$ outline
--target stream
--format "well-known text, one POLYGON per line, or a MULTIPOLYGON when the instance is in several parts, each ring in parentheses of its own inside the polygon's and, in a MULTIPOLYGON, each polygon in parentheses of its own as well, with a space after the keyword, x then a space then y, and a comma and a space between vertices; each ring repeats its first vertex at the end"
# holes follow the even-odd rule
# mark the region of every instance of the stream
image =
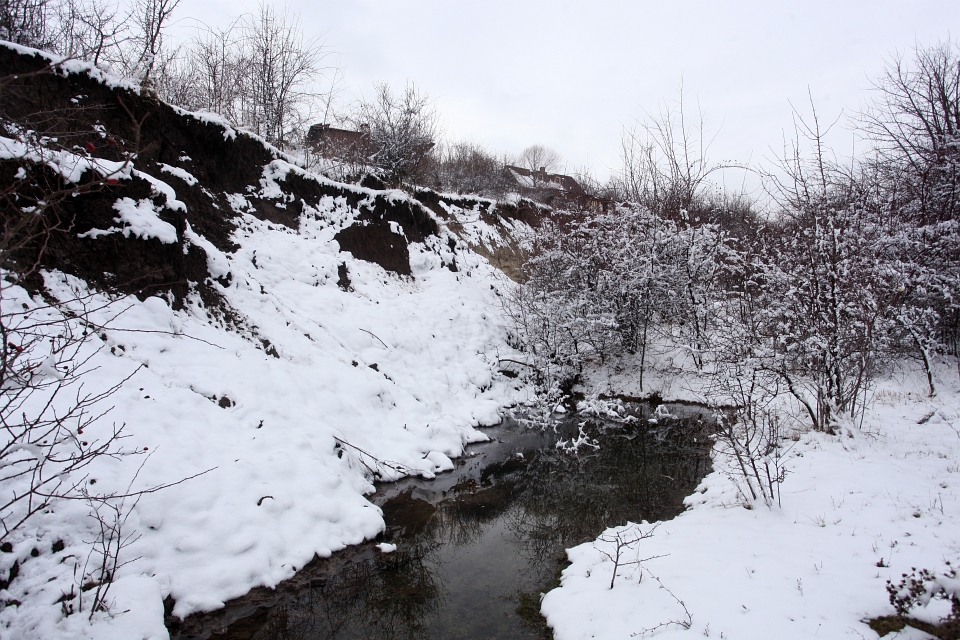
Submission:
POLYGON ((628 421, 571 414, 545 430, 524 428, 511 418, 485 431, 492 441, 469 446, 454 470, 431 481, 415 478, 380 485, 370 500, 382 508, 387 529, 377 540, 351 547, 328 558, 317 558, 275 589, 259 588, 213 612, 166 620, 172 639, 277 640, 377 639, 387 640, 552 638, 539 612, 540 594, 559 585, 559 575, 566 562, 565 549, 594 539, 608 526, 669 519, 683 511, 683 500, 710 470, 710 411, 697 405, 627 404, 628 421), (380 541, 398 545, 396 552, 382 553, 374 545, 380 541), (573 452, 568 449, 579 436, 587 440, 573 452))

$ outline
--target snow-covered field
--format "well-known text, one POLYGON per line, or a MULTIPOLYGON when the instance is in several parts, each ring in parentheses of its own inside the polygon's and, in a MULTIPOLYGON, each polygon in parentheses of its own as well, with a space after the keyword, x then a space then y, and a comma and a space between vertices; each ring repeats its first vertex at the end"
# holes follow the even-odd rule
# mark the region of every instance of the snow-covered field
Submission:
MULTIPOLYGON (((385 480, 409 473, 431 476, 446 469, 467 443, 485 438, 475 427, 496 423, 503 408, 528 396, 529 390, 497 373, 500 357, 512 358, 496 293, 504 278, 483 259, 461 248, 456 273, 444 267, 437 247, 410 245, 412 277, 400 277, 338 251, 334 233, 353 213, 331 198, 293 230, 246 215, 238 200, 237 252, 226 255, 188 228, 185 237, 206 250, 211 275, 231 274, 231 283, 217 289, 239 316, 229 330, 195 301, 176 313, 162 297, 108 299, 62 273, 45 273, 47 287, 70 305, 85 304, 99 330, 83 346, 91 373, 82 379, 91 392, 132 376, 102 404, 113 409, 85 437, 104 438, 114 424, 125 424, 124 450, 139 455, 100 461, 90 472, 98 491, 121 493, 174 485, 121 503, 127 545, 109 597, 111 612, 66 616, 57 601, 78 589, 98 527, 84 501, 60 501, 14 540, 12 552, 0 555, 5 573, 17 560, 20 575, 0 597, 21 602, 0 612, 3 638, 165 638, 162 599, 170 596, 177 616, 214 608, 258 585, 275 585, 313 558, 375 536, 384 526, 379 510, 366 500, 374 473, 385 480), (352 283, 347 291, 337 285, 344 263, 352 283)), ((863 426, 848 425, 836 437, 804 431, 790 448, 781 506, 744 508, 723 457, 688 502, 690 509, 626 551, 611 591, 613 530, 569 552, 572 564, 541 606, 558 639, 701 635, 718 638, 874 638, 864 619, 893 613, 884 585, 914 567, 940 572, 960 555, 957 482, 960 471, 960 393, 953 369, 943 368, 937 398, 928 399, 918 378, 888 379, 877 389, 863 426)), ((657 393, 668 399, 697 399, 698 380, 680 375, 684 363, 665 357, 640 390, 628 365, 589 376, 594 392, 657 393)), ((498 230, 464 216, 461 233, 474 243, 501 241, 498 230)), ((4 308, 43 311, 44 301, 8 288, 4 308)), ((937 602, 914 614, 934 622, 947 611, 937 602)), ((621 528, 625 540, 654 526, 645 523, 621 528)), ((902 637, 925 637, 909 628, 902 637)))
MULTIPOLYGON (((925 399, 925 385, 908 379, 890 380, 878 390, 861 430, 850 424, 838 436, 804 432, 789 451, 789 473, 782 487, 782 506, 744 508, 729 474, 729 461, 715 455, 715 470, 686 501, 688 510, 624 552, 614 587, 609 589, 614 564, 609 558, 617 530, 628 540, 654 526, 644 523, 608 531, 596 541, 569 550, 570 565, 563 573, 562 586, 544 596, 542 609, 558 640, 589 638, 706 637, 739 640, 782 638, 877 638, 863 620, 894 613, 885 588, 887 578, 896 583, 914 567, 940 574, 960 556, 960 393, 955 369, 945 368, 939 396, 925 399), (639 565, 625 563, 660 555, 639 565)), ((950 611, 946 602, 936 601, 910 614, 933 623, 950 611)), ((932 637, 908 627, 898 637, 923 638, 932 637)))

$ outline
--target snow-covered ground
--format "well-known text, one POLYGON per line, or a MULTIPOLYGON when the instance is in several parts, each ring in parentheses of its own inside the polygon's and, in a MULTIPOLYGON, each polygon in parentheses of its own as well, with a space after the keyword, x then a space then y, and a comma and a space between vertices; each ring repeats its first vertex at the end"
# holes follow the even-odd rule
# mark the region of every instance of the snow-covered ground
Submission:
MULTIPOLYGON (((305 214, 297 231, 243 214, 234 239, 241 249, 227 256, 188 229, 187 238, 206 249, 212 275, 232 274, 231 285, 217 288, 239 316, 240 331, 213 321, 196 300, 178 313, 161 297, 109 299, 86 291, 84 283, 57 273, 45 273, 47 286, 64 300, 82 300, 93 312, 91 320, 108 328, 87 340, 87 388, 105 387, 134 374, 103 406, 114 408, 83 437, 104 438, 112 425, 126 423, 123 448, 142 455, 98 462, 90 471, 98 492, 141 490, 204 474, 124 504, 125 530, 135 541, 123 550, 117 580, 110 589, 111 615, 97 614, 91 627, 84 615, 63 616, 57 600, 77 588, 97 527, 83 501, 60 502, 33 522, 39 527, 15 538, 12 553, 0 554, 4 571, 19 560, 19 576, 0 597, 22 603, 0 611, 0 635, 12 638, 65 637, 166 638, 161 598, 172 596, 176 616, 215 608, 255 586, 277 584, 313 558, 375 536, 384 526, 379 509, 366 501, 374 471, 386 480, 407 473, 429 476, 447 468, 466 443, 486 438, 475 427, 497 423, 500 409, 517 401, 516 382, 497 373, 498 357, 510 355, 496 301, 497 275, 481 258, 467 252, 458 255, 459 273, 444 268, 435 250, 410 245, 412 277, 401 277, 338 251, 331 219, 352 214, 331 198, 326 211, 305 214), (338 287, 338 268, 345 263, 351 284, 347 292, 338 287), (65 548, 52 551, 59 539, 65 548)), ((44 307, 20 289, 8 288, 3 303, 7 309, 44 307)))
MULTIPOLYGON (((531 392, 498 372, 501 358, 514 359, 497 296, 504 276, 450 235, 491 254, 523 225, 494 218, 487 200, 464 207, 442 205, 451 220, 421 242, 409 242, 400 222, 380 220, 409 247, 411 276, 399 276, 341 251, 334 235, 349 224, 376 224, 371 212, 375 198, 419 208, 402 193, 336 186, 370 206, 365 215, 344 196, 326 196, 304 208, 296 229, 258 219, 247 198, 274 201, 280 210, 296 200, 279 185, 296 168, 276 152, 257 186, 225 195, 237 217, 236 252, 226 255, 187 223, 183 231, 159 217, 164 210, 187 211, 167 177, 194 188, 199 180, 185 168, 161 163, 156 177, 129 166, 117 179, 146 179, 156 192, 148 199, 119 198, 113 206, 117 226, 83 233, 91 243, 109 236, 204 249, 212 288, 228 306, 213 315, 195 295, 177 312, 166 297, 112 299, 59 272, 43 273, 49 291, 95 328, 80 345, 83 393, 98 393, 126 380, 92 411, 110 411, 76 438, 94 444, 124 424, 123 457, 101 457, 80 479, 92 494, 150 493, 114 501, 122 521, 124 543, 105 611, 89 616, 91 593, 78 590, 91 577, 99 526, 85 500, 58 501, 10 536, 11 547, 0 549, 0 579, 16 576, 0 594, 0 638, 165 638, 163 598, 171 597, 175 616, 214 608, 258 585, 276 585, 312 559, 375 536, 384 527, 380 510, 365 499, 375 480, 416 473, 427 477, 448 469, 467 443, 486 438, 476 427, 497 423, 502 410, 531 392)), ((960 474, 960 385, 952 368, 944 367, 936 399, 912 376, 887 380, 877 389, 863 424, 845 426, 837 436, 800 431, 789 451, 781 506, 744 508, 725 458, 715 455, 715 469, 687 501, 690 509, 623 552, 621 569, 614 576, 611 540, 649 533, 654 524, 628 525, 571 550, 561 587, 544 596, 542 608, 558 639, 700 636, 719 638, 874 638, 864 619, 893 613, 884 585, 914 567, 940 573, 960 556, 957 488, 960 474)), ((704 381, 689 373, 683 357, 665 348, 654 356, 641 389, 633 361, 608 366, 587 376, 590 391, 638 396, 656 392, 665 399, 699 399, 704 381)), ((2 297, 4 321, 36 322, 57 316, 42 299, 10 285, 2 297)), ((68 152, 42 160, 72 181, 83 167, 106 173, 120 168, 68 152)), ((0 138, 0 158, 28 158, 31 151, 0 138)), ((123 87, 89 65, 69 64, 71 72, 123 87)), ((913 615, 935 621, 946 612, 937 602, 913 615)), ((77 332, 85 330, 77 319, 66 322, 77 332)), ((223 139, 236 139, 239 133, 227 127, 223 139)), ((44 364, 37 373, 61 375, 44 364)))
MULTIPOLYGON (((914 567, 940 574, 960 557, 960 391, 955 369, 945 367, 938 397, 926 399, 924 384, 909 378, 886 381, 878 390, 861 430, 850 424, 837 436, 808 432, 799 435, 788 456, 789 473, 782 486, 782 506, 745 508, 731 479, 729 461, 715 455, 715 469, 686 501, 688 511, 656 528, 652 536, 626 549, 614 586, 610 589, 615 533, 628 540, 654 526, 646 523, 609 530, 594 541, 568 551, 572 563, 563 573, 562 586, 543 597, 542 609, 558 640, 589 638, 706 637, 739 640, 782 638, 877 638, 863 620, 894 613, 885 588, 887 578, 896 583, 914 567), (629 562, 660 556, 637 565, 629 562)), ((936 601, 910 614, 933 623, 950 611, 945 602, 936 601)), ((925 638, 932 637, 908 627, 898 637, 925 638)))

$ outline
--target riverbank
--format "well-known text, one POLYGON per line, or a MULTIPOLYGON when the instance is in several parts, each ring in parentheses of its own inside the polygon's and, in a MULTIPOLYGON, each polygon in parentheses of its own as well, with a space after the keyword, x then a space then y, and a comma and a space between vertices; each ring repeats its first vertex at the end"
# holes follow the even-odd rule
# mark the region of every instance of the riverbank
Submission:
POLYGON ((313 561, 274 589, 258 589, 227 603, 224 609, 180 619, 170 616, 166 620, 173 640, 208 637, 278 639, 309 631, 310 637, 404 638, 521 639, 549 638, 549 631, 538 613, 540 592, 555 586, 567 548, 594 537, 610 522, 624 523, 632 518, 667 519, 682 511, 684 499, 710 469, 708 438, 710 411, 685 405, 659 408, 677 416, 651 423, 653 406, 610 403, 602 418, 591 412, 564 416, 541 428, 527 428, 511 418, 483 431, 491 440, 469 446, 451 469, 430 480, 414 477, 380 485, 370 500, 382 510, 386 528, 376 539, 313 561))
MULTIPOLYGON (((760 503, 747 510, 736 490, 728 461, 714 453, 715 469, 686 500, 687 512, 657 527, 652 536, 626 548, 612 589, 614 537, 635 538, 637 527, 610 529, 597 539, 569 550, 570 566, 562 573, 562 586, 543 597, 542 610, 558 640, 589 638, 681 637, 698 636, 736 640, 780 638, 878 638, 866 621, 896 612, 887 599, 886 580, 897 582, 914 567, 942 575, 949 560, 956 567, 960 551, 960 394, 955 369, 943 368, 939 396, 926 399, 923 380, 908 376, 879 385, 862 426, 847 425, 835 436, 811 432, 801 433, 789 451, 781 506, 767 507, 760 503), (638 564, 625 564, 639 558, 655 558, 638 564)), ((949 612, 949 603, 937 600, 910 613, 918 619, 934 623, 949 612)), ((899 638, 930 638, 922 632, 908 627, 899 638)), ((653 525, 640 525, 646 533, 653 525)))

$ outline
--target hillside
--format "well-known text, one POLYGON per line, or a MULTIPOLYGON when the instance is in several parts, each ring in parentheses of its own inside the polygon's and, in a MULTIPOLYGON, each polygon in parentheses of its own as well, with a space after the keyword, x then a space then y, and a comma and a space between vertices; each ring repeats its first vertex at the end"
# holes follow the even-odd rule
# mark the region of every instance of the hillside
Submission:
MULTIPOLYGON (((364 498, 375 480, 443 472, 468 442, 486 439, 478 427, 498 423, 502 410, 528 393, 520 383, 500 372, 500 359, 512 357, 496 297, 504 276, 469 246, 485 244, 489 256, 529 211, 486 201, 462 201, 426 192, 417 196, 335 183, 304 171, 280 151, 207 115, 182 112, 86 65, 70 61, 51 74, 41 53, 0 46, 0 66, 21 75, 5 84, 0 100, 5 119, 44 134, 33 148, 4 137, 0 161, 5 180, 70 186, 109 173, 108 183, 63 201, 51 215, 59 216, 43 250, 35 241, 10 254, 6 269, 26 270, 40 256, 30 278, 3 291, 5 325, 43 320, 44 331, 75 331, 78 386, 54 399, 68 408, 76 393, 109 392, 86 409, 100 418, 84 429, 86 442, 106 442, 122 424, 121 456, 103 456, 73 479, 89 495, 124 495, 171 484, 157 491, 116 501, 124 544, 110 594, 121 617, 95 612, 96 630, 107 637, 165 637, 162 600, 175 617, 214 608, 258 585, 272 586, 315 557, 373 537, 384 527, 381 513, 364 498)), ((92 579, 91 545, 102 523, 91 517, 91 501, 60 500, 12 533, 0 563, 9 605, 0 611, 0 623, 12 637, 78 637, 84 633, 91 594, 77 588, 92 579)))

